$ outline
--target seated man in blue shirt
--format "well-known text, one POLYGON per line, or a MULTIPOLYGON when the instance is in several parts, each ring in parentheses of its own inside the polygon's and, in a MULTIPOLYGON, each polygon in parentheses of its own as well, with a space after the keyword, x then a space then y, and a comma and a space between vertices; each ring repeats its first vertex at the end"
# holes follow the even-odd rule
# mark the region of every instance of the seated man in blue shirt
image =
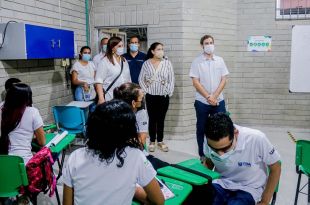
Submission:
POLYGON ((138 37, 136 36, 132 36, 129 41, 129 53, 124 54, 123 57, 125 57, 128 62, 130 71, 131 79, 133 83, 139 84, 138 79, 141 69, 145 59, 146 55, 145 53, 139 51, 140 43, 140 41, 138 37))
POLYGON ((265 134, 258 130, 248 128, 234 125, 229 116, 223 113, 218 113, 209 117, 206 126, 205 132, 206 138, 204 147, 204 151, 206 158, 205 164, 211 169, 215 168, 215 171, 220 172, 221 178, 213 181, 214 197, 213 205, 265 205, 269 204, 280 177, 281 170, 280 161, 280 156, 274 146, 270 143, 265 134), (267 172, 267 166, 270 171, 269 176, 267 172))

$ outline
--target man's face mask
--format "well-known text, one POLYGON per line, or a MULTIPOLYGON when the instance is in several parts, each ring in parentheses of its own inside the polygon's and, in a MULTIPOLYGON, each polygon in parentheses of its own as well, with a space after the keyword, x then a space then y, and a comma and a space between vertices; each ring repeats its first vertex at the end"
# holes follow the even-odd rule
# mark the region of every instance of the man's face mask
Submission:
POLYGON ((204 47, 204 52, 208 54, 213 54, 214 52, 215 47, 214 46, 213 44, 208 44, 210 45, 204 45, 203 49, 204 47))
POLYGON ((104 52, 104 54, 107 50, 107 45, 103 45, 102 48, 102 52, 104 52))
POLYGON ((131 43, 130 46, 130 51, 135 52, 139 51, 138 50, 138 45, 136 44, 131 43))
POLYGON ((231 155, 235 152, 235 148, 232 146, 234 146, 235 136, 231 141, 229 145, 223 148, 219 149, 212 148, 208 143, 208 146, 211 151, 211 153, 210 153, 213 159, 223 162, 224 162, 228 161, 231 155), (219 152, 223 152, 225 153, 221 155, 217 153, 219 152))

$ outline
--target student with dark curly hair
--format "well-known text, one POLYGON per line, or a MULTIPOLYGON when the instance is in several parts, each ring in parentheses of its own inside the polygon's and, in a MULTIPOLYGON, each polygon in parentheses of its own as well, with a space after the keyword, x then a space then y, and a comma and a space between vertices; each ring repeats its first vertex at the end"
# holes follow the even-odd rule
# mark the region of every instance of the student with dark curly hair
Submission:
POLYGON ((78 149, 71 154, 66 165, 64 173, 64 205, 81 204, 103 204, 110 205, 115 204, 130 205, 135 192, 136 184, 140 184, 144 189, 147 194, 147 199, 150 203, 157 204, 164 204, 164 199, 159 186, 155 178, 156 172, 139 148, 140 144, 137 133, 136 126, 136 118, 130 106, 125 102, 118 100, 113 100, 97 106, 95 111, 90 116, 88 120, 87 133, 88 138, 87 147, 78 149))

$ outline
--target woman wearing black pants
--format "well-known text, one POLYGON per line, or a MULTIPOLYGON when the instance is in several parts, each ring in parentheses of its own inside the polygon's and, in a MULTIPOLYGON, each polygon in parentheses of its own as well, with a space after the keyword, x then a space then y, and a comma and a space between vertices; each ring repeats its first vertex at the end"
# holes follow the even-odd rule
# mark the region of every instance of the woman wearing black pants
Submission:
POLYGON ((172 95, 174 90, 174 75, 173 68, 170 61, 164 58, 163 44, 157 42, 152 44, 148 51, 145 63, 143 64, 139 78, 139 83, 141 87, 146 94, 146 104, 149 117, 149 126, 150 144, 148 148, 150 152, 155 152, 155 142, 157 139, 157 147, 166 152, 168 151, 168 147, 163 142, 164 134, 164 124, 166 113, 168 109, 169 105, 169 99, 172 95))

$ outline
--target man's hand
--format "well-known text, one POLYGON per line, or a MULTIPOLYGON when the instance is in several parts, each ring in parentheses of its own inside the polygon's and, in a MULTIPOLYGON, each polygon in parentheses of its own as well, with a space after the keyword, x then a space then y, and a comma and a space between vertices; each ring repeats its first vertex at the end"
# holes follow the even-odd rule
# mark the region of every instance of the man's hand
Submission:
POLYGON ((214 95, 209 95, 207 98, 207 102, 211 105, 213 106, 217 106, 218 102, 214 95))

